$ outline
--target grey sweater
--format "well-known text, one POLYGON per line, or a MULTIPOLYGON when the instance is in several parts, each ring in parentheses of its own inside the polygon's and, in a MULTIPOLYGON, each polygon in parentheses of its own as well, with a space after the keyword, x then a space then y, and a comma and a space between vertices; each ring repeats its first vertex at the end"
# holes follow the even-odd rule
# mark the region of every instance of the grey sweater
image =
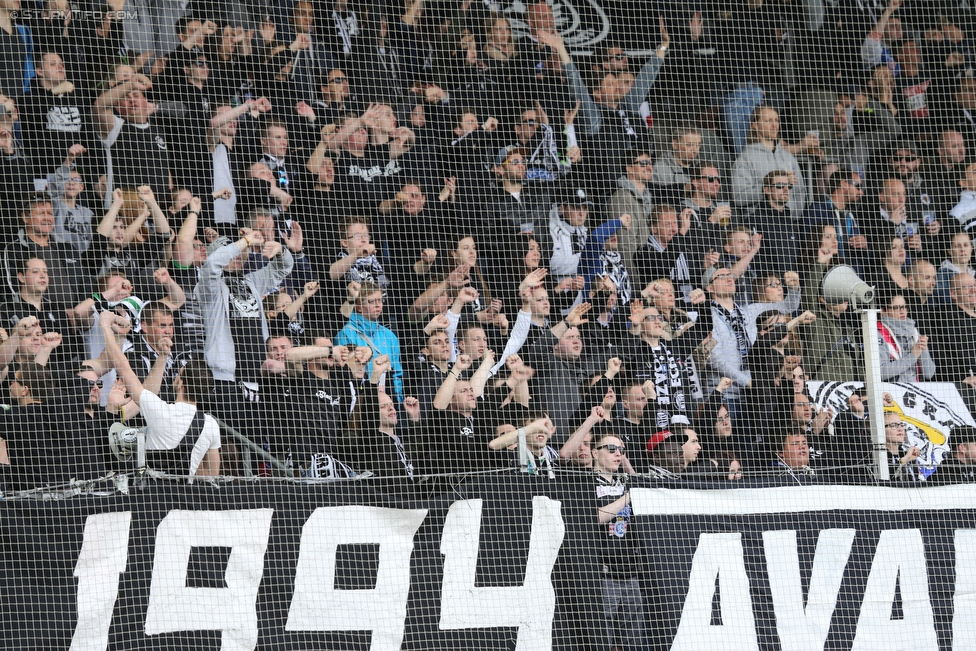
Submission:
POLYGON ((733 168, 732 191, 735 204, 752 212, 764 199, 762 184, 765 174, 778 169, 795 172, 797 183, 790 193, 790 200, 787 204, 794 214, 798 215, 802 214, 806 205, 806 187, 799 163, 792 153, 778 143, 772 152, 760 143, 753 143, 746 146, 735 162, 733 168))
MULTIPOLYGON (((234 344, 231 332, 229 309, 229 290, 223 280, 223 269, 242 252, 234 242, 213 251, 201 268, 200 280, 193 291, 203 314, 206 330, 204 357, 216 380, 234 382, 236 365, 234 344)), ((245 282, 260 303, 263 297, 275 289, 291 271, 294 263, 293 256, 287 248, 283 248, 281 253, 262 268, 245 275, 245 282)), ((263 310, 261 310, 262 333, 266 340, 269 335, 268 326, 263 310)))

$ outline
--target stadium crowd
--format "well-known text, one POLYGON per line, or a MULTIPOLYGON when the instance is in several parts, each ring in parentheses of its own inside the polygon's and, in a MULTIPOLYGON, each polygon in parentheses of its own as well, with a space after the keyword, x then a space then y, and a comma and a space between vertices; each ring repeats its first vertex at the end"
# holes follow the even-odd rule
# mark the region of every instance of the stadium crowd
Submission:
MULTIPOLYGON (((976 385, 976 281, 970 230, 976 223, 976 81, 973 76, 972 9, 953 3, 743 2, 649 8, 642 27, 650 54, 640 63, 609 40, 587 58, 571 54, 545 1, 527 6, 524 22, 479 2, 331 3, 154 3, 114 0, 81 13, 63 1, 0 0, 0 162, 4 276, 1 469, 8 491, 96 477, 118 468, 104 432, 115 421, 147 425, 151 463, 184 475, 243 474, 239 445, 221 432, 215 416, 306 477, 351 477, 363 472, 400 479, 526 464, 542 475, 562 464, 639 473, 734 479, 755 470, 825 476, 838 481, 871 481, 867 421, 859 393, 841 415, 813 408, 805 382, 859 380, 864 366, 856 312, 823 296, 820 280, 836 264, 848 265, 876 288, 884 381, 948 381, 968 396, 976 385), (826 108, 829 130, 808 129, 811 93, 826 108)), ((957 427, 949 462, 926 483, 974 480, 976 436, 957 427)), ((919 482, 925 477, 892 409, 888 445, 894 477, 919 482)))

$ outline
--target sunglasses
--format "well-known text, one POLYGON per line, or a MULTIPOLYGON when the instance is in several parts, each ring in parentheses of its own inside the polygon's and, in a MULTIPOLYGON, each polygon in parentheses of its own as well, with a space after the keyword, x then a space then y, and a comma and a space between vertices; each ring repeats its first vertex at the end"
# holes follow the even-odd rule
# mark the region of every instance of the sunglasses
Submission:
POLYGON ((634 162, 635 165, 643 167, 651 167, 654 163, 649 159, 642 159, 636 160, 634 162))
POLYGON ((779 190, 788 189, 792 190, 795 186, 793 184, 785 183, 774 183, 776 184, 772 184, 772 187, 779 190))
POLYGON ((595 450, 605 449, 609 451, 607 452, 614 453, 625 453, 625 446, 620 446, 613 444, 608 444, 606 445, 598 446, 595 450))
POLYGON ((529 127, 536 127, 538 122, 534 119, 533 119, 522 120, 522 124, 529 127))
POLYGON ((718 176, 702 176, 700 178, 710 183, 718 182, 720 181, 720 177, 718 176))
POLYGON ((346 83, 347 79, 347 78, 342 76, 338 76, 329 80, 329 83, 333 83, 338 84, 346 83))
POLYGON ((525 165, 525 160, 520 158, 518 159, 512 159, 506 160, 504 164, 513 166, 520 165, 525 165))

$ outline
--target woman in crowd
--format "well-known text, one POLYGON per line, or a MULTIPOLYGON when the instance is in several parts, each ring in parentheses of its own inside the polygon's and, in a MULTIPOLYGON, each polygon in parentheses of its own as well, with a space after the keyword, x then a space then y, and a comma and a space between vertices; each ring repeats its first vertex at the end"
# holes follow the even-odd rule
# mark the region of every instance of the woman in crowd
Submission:
POLYGON ((928 337, 920 334, 913 319, 908 317, 908 306, 905 296, 899 292, 886 297, 881 297, 883 308, 877 325, 879 348, 881 352, 881 380, 889 382, 910 382, 931 381, 936 371, 936 366, 928 351, 928 337))
POLYGON ((933 298, 944 303, 950 303, 949 288, 951 279, 958 273, 967 273, 976 277, 976 270, 972 265, 973 248, 971 238, 968 232, 960 232, 953 235, 948 251, 949 257, 943 260, 938 270, 936 287, 933 298))

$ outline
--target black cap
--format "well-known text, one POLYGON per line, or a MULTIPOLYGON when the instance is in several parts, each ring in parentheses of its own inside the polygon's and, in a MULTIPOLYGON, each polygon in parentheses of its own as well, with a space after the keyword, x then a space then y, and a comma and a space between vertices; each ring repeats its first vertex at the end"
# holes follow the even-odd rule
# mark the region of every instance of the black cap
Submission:
POLYGON ((558 191, 557 196, 557 202, 561 205, 565 205, 584 206, 590 208, 594 207, 594 203, 589 199, 586 191, 582 188, 571 186, 565 186, 558 191))

